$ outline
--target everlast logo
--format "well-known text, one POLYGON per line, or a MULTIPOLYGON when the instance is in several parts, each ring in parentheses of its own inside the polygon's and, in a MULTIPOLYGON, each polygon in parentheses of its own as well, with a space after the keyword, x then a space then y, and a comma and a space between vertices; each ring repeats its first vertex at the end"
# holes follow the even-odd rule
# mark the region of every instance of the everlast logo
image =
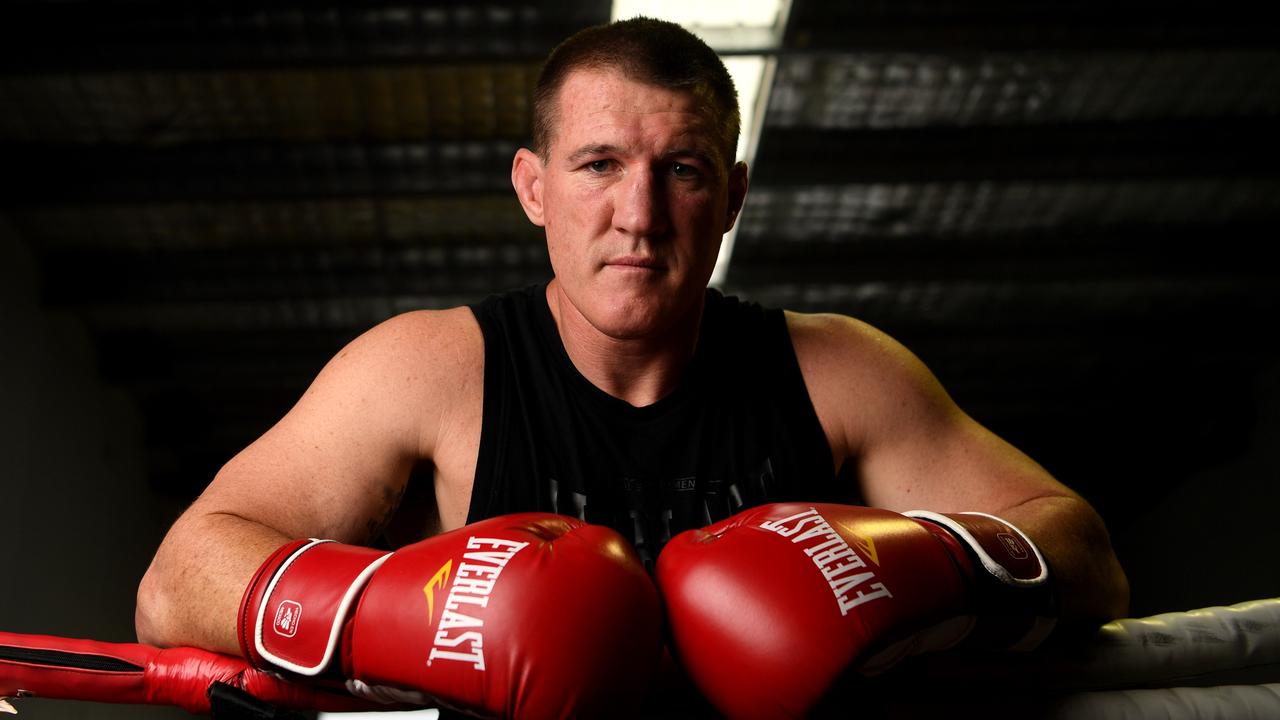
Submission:
MULTIPOLYGON (((472 552, 465 552, 449 587, 427 665, 436 660, 448 660, 472 663, 476 670, 484 671, 483 640, 483 620, 467 613, 474 608, 485 608, 500 573, 515 554, 530 544, 502 539, 471 537, 466 546, 472 552)), ((422 589, 428 601, 429 613, 434 620, 435 593, 448 581, 454 561, 448 560, 422 589)))
POLYGON ((1013 558, 1017 560, 1024 560, 1030 555, 1020 541, 1011 534, 1002 532, 996 535, 997 539, 1003 544, 1008 554, 1013 558))
POLYGON ((290 638, 296 636, 302 610, 302 606, 298 602, 291 600, 285 600, 279 604, 273 624, 274 631, 279 635, 290 638))
MULTIPOLYGON (((858 606, 879 598, 892 597, 891 593, 869 568, 866 562, 830 525, 813 507, 806 511, 782 519, 762 522, 760 527, 778 534, 803 547, 805 554, 810 557, 828 583, 843 615, 858 606)), ((858 544, 878 564, 873 545, 868 537, 858 544)))

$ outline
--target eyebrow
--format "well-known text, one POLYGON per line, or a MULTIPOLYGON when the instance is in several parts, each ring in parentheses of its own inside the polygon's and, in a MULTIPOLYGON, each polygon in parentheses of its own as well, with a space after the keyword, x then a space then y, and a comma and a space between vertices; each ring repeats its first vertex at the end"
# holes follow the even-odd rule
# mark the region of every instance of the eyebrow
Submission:
POLYGON ((691 157, 710 166, 715 166, 719 159, 719 153, 712 154, 701 148, 695 147, 685 147, 671 150, 664 154, 664 158, 683 156, 691 157))
POLYGON ((574 164, 590 156, 605 154, 615 154, 621 152, 621 147, 609 144, 593 144, 582 147, 570 154, 567 158, 567 162, 574 164))
MULTIPOLYGON (((622 154, 623 150, 620 146, 609 144, 592 144, 581 147, 566 157, 566 163, 575 164, 595 155, 622 154)), ((709 165, 715 165, 718 153, 713 155, 705 150, 694 147, 682 147, 673 149, 663 153, 662 158, 669 158, 683 156, 692 157, 709 165)))

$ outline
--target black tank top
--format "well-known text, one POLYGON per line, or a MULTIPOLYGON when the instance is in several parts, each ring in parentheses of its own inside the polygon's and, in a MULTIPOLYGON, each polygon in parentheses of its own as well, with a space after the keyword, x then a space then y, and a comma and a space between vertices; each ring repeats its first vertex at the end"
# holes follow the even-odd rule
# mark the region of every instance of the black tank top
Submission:
POLYGON ((853 502, 854 486, 836 481, 830 449, 804 385, 783 314, 708 290, 696 353, 676 390, 652 405, 637 408, 598 389, 576 370, 563 346, 545 298, 545 284, 491 297, 471 307, 483 332, 485 347, 483 424, 468 522, 506 513, 535 510, 555 512, 613 527, 631 540, 646 563, 651 563, 664 543, 676 533, 723 519, 743 508, 774 501, 853 502))

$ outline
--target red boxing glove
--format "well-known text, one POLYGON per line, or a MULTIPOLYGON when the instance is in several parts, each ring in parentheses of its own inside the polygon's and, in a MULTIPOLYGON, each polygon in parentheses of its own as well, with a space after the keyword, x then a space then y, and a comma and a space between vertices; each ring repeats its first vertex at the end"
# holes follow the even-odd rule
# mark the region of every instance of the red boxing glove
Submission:
POLYGON ((952 552, 958 565, 972 581, 970 606, 974 609, 973 626, 964 641, 977 646, 1021 651, 1034 649, 1047 637, 1056 624, 1057 606, 1050 579, 1049 566, 1037 546, 1017 527, 996 516, 979 512, 947 513, 916 510, 903 513, 909 517, 925 521, 925 526, 939 536, 952 552))
POLYGON ((138 644, 116 643, 0 632, 0 698, 26 696, 117 703, 174 705, 200 715, 210 712, 209 690, 214 683, 222 683, 275 706, 297 709, 347 710, 371 709, 371 703, 343 694, 330 693, 323 688, 294 684, 250 667, 244 659, 187 647, 163 649, 138 644))
POLYGON ((661 605, 654 586, 629 545, 613 530, 557 515, 528 513, 488 519, 389 553, 322 541, 296 541, 283 546, 265 562, 245 592, 239 620, 241 648, 257 668, 279 668, 301 676, 345 677, 349 689, 363 696, 421 704, 439 704, 487 716, 542 718, 634 713, 654 671, 661 649, 661 605))
MULTIPOLYGON (((732 718, 801 717, 810 713, 845 672, 852 669, 869 673, 882 670, 908 654, 953 646, 972 631, 985 593, 978 589, 990 580, 974 566, 968 549, 942 526, 881 509, 841 505, 789 503, 760 506, 703 529, 682 533, 668 542, 657 562, 657 580, 667 606, 675 653, 700 690, 722 712, 732 718)), ((1048 583, 1042 561, 1035 578, 1010 590, 1034 595, 1048 583)), ((1030 555, 1043 561, 1028 539, 1013 530, 1030 555)), ((985 535, 986 529, 974 521, 970 536, 985 535)), ((1026 568, 1021 566, 1010 575, 1023 578, 1026 568)), ((1012 529, 1002 522, 1000 532, 1012 529)))

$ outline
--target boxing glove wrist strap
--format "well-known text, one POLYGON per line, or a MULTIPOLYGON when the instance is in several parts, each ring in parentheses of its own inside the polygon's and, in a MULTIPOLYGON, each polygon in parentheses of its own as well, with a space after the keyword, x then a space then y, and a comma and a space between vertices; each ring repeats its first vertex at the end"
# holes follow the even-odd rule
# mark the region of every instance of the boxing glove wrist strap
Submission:
POLYGON ((368 580, 391 553, 324 540, 296 540, 282 546, 263 563, 246 589, 240 608, 238 633, 242 653, 257 668, 271 667, 310 677, 319 675, 330 667, 348 613, 368 580))
POLYGON ((1057 605, 1048 563, 1034 542, 1016 526, 996 516, 977 512, 949 513, 915 510, 903 514, 944 529, 963 550, 974 585, 977 625, 966 642, 971 645, 1017 650, 1033 650, 1049 635, 1056 623, 1057 605))

